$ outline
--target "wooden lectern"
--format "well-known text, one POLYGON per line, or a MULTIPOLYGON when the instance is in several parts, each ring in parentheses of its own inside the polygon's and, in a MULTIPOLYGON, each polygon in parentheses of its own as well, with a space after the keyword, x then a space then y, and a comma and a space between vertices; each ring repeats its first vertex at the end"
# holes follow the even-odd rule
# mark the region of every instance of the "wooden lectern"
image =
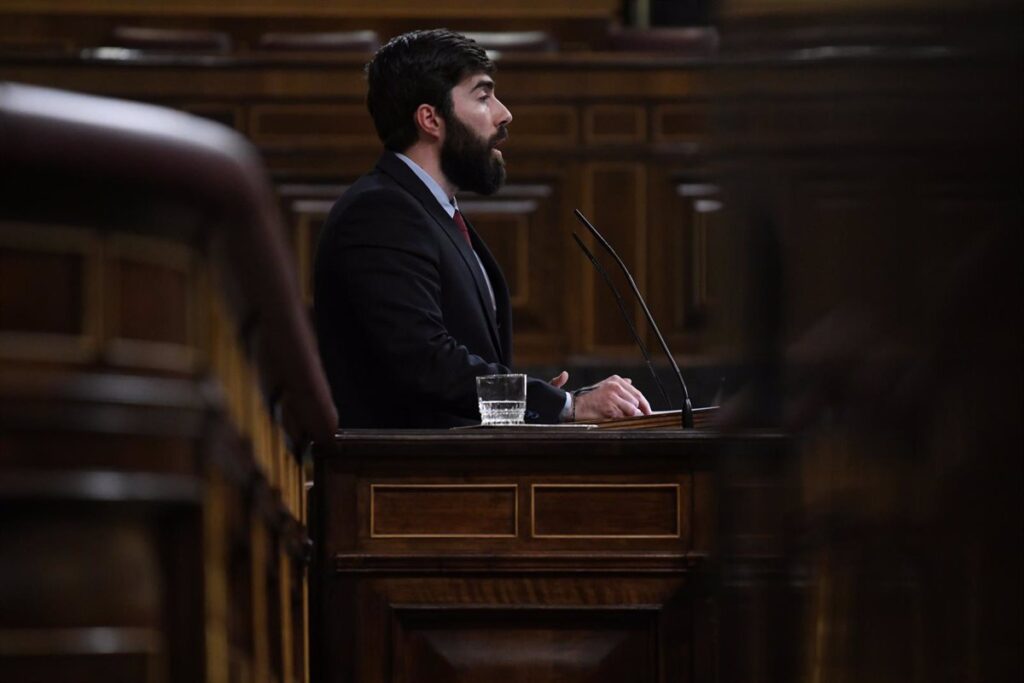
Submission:
POLYGON ((462 432, 348 432, 317 451, 311 527, 316 547, 313 574, 314 673, 322 681, 394 682, 491 681, 702 681, 742 679, 744 672, 728 670, 733 661, 755 661, 785 630, 776 588, 765 577, 784 576, 783 511, 792 484, 786 439, 775 435, 726 436, 689 430, 587 431, 553 428, 462 432), (766 627, 743 641, 744 657, 736 657, 737 639, 724 650, 720 639, 738 622, 750 630, 752 618, 766 627))

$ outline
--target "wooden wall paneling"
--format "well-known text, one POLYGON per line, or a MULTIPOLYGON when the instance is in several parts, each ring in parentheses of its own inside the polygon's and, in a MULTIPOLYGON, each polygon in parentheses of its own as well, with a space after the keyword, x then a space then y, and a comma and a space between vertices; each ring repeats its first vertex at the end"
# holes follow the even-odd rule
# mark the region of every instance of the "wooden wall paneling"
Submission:
POLYGON ((645 107, 636 105, 602 104, 583 107, 583 138, 586 144, 591 145, 641 144, 647 142, 647 111, 645 107))
POLYGON ((293 203, 295 213, 294 218, 293 242, 295 249, 298 273, 304 300, 308 306, 312 306, 313 298, 314 260, 319 239, 319 233, 330 207, 328 202, 318 201, 315 207, 309 206, 309 202, 298 201, 293 203))
POLYGON ((0 26, 0 51, 10 54, 70 55, 74 52, 82 35, 79 31, 72 35, 66 32, 62 34, 52 29, 49 22, 43 18, 37 17, 5 17, 5 21, 0 26))
MULTIPOLYGON (((191 16, 185 13, 161 16, 141 16, 133 12, 126 14, 62 14, 28 11, 17 13, 6 13, 0 25, 0 49, 9 54, 28 55, 71 55, 80 51, 119 43, 114 37, 115 30, 123 26, 216 32, 228 35, 236 55, 269 54, 261 38, 270 33, 307 34, 372 30, 384 39, 427 25, 437 25, 435 17, 371 16, 348 16, 320 17, 300 14, 233 16, 225 12, 207 16, 191 16)), ((542 31, 554 38, 564 51, 577 51, 602 47, 607 39, 607 17, 593 16, 583 17, 561 16, 535 17, 523 16, 452 17, 444 22, 444 26, 463 31, 542 31)), ((309 48, 305 53, 319 56, 332 53, 309 48)), ((208 56, 212 51, 204 53, 193 50, 192 55, 208 56)), ((365 63, 370 54, 360 54, 365 63)))
MULTIPOLYGON (((613 162, 590 162, 583 167, 584 213, 612 245, 629 268, 642 292, 647 288, 647 240, 646 167, 639 163, 613 162)), ((599 275, 591 269, 584 277, 584 338, 582 352, 629 359, 640 354, 622 318, 614 298, 599 275)), ((611 258, 604 253, 582 225, 577 232, 603 264, 622 294, 626 309, 642 339, 646 337, 646 324, 639 306, 631 300, 628 285, 611 258)))
MULTIPOLYGON (((514 115, 506 157, 509 161, 510 185, 545 184, 552 186, 552 197, 540 199, 537 211, 527 214, 530 298, 518 297, 515 306, 517 361, 527 364, 557 364, 573 355, 578 358, 607 354, 629 358, 629 338, 610 328, 594 335, 592 314, 581 311, 580 301, 587 301, 590 273, 571 254, 575 247, 568 240, 572 209, 583 205, 596 176, 584 166, 595 163, 634 163, 653 172, 662 158, 677 159, 703 117, 687 117, 686 108, 700 106, 695 94, 703 87, 692 69, 677 64, 655 65, 611 62, 594 56, 536 65, 524 57, 502 61, 499 82, 514 115), (551 297, 553 283, 557 283, 563 296, 551 297), (631 97, 634 104, 617 104, 631 97)), ((78 65, 80 87, 109 90, 112 84, 143 98, 155 98, 183 106, 240 107, 245 115, 241 124, 258 143, 281 186, 325 185, 350 182, 371 167, 380 149, 363 101, 365 85, 360 73, 363 59, 335 57, 299 62, 280 57, 231 69, 210 65, 198 69, 166 66, 157 82, 114 65, 78 65)), ((293 196, 304 204, 285 205, 292 218, 296 256, 304 292, 308 291, 317 224, 337 195, 314 194, 293 196)), ((655 216, 656 196, 633 192, 632 184, 620 178, 597 192, 603 198, 626 189, 636 213, 655 216)), ((522 279, 523 261, 500 257, 513 280, 522 279)), ((635 260, 643 260, 655 243, 639 232, 625 241, 649 244, 635 260)), ((502 227, 495 225, 486 239, 499 245, 502 227)), ((609 200, 620 215, 626 207, 609 200)), ((487 220, 476 219, 485 233, 487 220)), ((510 194, 493 199, 520 199, 510 194)), ((601 215, 590 215, 600 226, 601 215)), ((47 70, 39 66, 35 78, 47 70)), ((515 232, 523 234, 522 220, 515 232)))
POLYGON ((509 289, 511 306, 515 309, 529 305, 531 298, 530 267, 531 263, 530 226, 532 215, 538 211, 538 201, 531 199, 488 200, 484 201, 468 199, 460 202, 460 207, 484 239, 489 249, 501 265, 509 289))
MULTIPOLYGON (((659 165, 651 169, 649 180, 650 211, 649 216, 649 261, 651 272, 659 275, 652 279, 645 294, 649 306, 668 344, 676 354, 684 354, 687 349, 685 334, 687 308, 685 304, 686 278, 693 275, 690 264, 692 257, 687 238, 688 231, 692 231, 693 213, 676 193, 677 180, 670 165, 659 165)), ((653 349, 652 356, 659 364, 668 363, 659 349, 653 349)), ((666 390, 673 398, 676 392, 667 386, 666 390)), ((685 367, 684 359, 678 358, 681 367, 685 367)))
POLYGON ((261 148, 266 163, 273 177, 282 183, 311 182, 328 184, 351 183, 374 166, 381 152, 380 144, 367 141, 363 145, 350 147, 322 146, 309 145, 298 148, 290 148, 286 145, 270 146, 261 148))
POLYGON ((515 363, 520 364, 555 362, 567 344, 564 334, 564 320, 559 309, 563 299, 567 278, 565 271, 565 240, 559 224, 559 216, 563 199, 563 177, 535 171, 538 165, 528 158, 515 168, 516 181, 508 184, 492 197, 465 195, 459 204, 501 265, 510 289, 515 335, 515 363))
POLYGON ((235 103, 207 102, 191 102, 185 101, 177 108, 195 115, 219 123, 242 133, 248 135, 249 122, 246 116, 246 107, 235 103))
POLYGON ((320 234, 324 222, 334 203, 347 189, 348 185, 318 183, 282 183, 276 187, 283 211, 290 228, 290 244, 294 254, 301 291, 304 301, 311 306, 312 302, 314 261, 320 234))
MULTIPOLYGON (((572 233, 585 230, 573 213, 576 208, 586 212, 584 162, 578 159, 571 159, 564 164, 564 175, 561 198, 556 207, 552 225, 552 230, 562 250, 560 265, 562 299, 560 303, 562 320, 561 337, 564 351, 555 359, 558 364, 567 363, 585 347, 588 311, 586 294, 591 266, 572 239, 572 233)), ((570 384, 576 382, 570 377, 570 384)))
POLYGON ((706 141, 708 129, 708 116, 709 106, 707 102, 696 100, 686 102, 654 105, 652 111, 652 140, 655 144, 670 143, 686 143, 698 146, 706 141))
POLYGON ((619 8, 617 0, 497 0, 484 6, 469 0, 445 0, 426 9, 418 0, 379 0, 370 7, 355 3, 326 3, 321 0, 244 0, 227 5, 212 6, 200 0, 174 0, 168 3, 157 0, 2 0, 0 12, 24 12, 58 14, 112 14, 161 17, 166 16, 290 16, 374 18, 374 17, 445 18, 529 17, 533 18, 556 17, 594 17, 610 19, 619 8))
POLYGON ((651 198, 649 220, 650 237, 649 246, 650 272, 659 274, 649 282, 648 302, 670 347, 679 355, 714 352, 717 347, 708 324, 709 317, 716 308, 716 278, 730 277, 729 255, 721 253, 721 236, 714 229, 723 205, 717 185, 708 181, 705 172, 698 167, 689 168, 672 165, 657 165, 651 169, 649 188, 651 198))
POLYGON ((510 138, 503 148, 514 158, 516 150, 523 149, 548 150, 558 148, 572 148, 580 143, 578 108, 570 105, 556 104, 515 103, 510 105, 514 119, 510 127, 510 138))
POLYGON ((95 359, 104 333, 102 290, 102 251, 100 241, 96 233, 49 225, 0 224, 0 358, 72 363, 85 363, 95 359))
POLYGON ((348 149, 354 147, 379 147, 372 121, 364 105, 348 104, 256 104, 249 108, 249 135, 256 144, 269 146, 284 145, 290 148, 312 147, 321 148, 328 147, 348 149))

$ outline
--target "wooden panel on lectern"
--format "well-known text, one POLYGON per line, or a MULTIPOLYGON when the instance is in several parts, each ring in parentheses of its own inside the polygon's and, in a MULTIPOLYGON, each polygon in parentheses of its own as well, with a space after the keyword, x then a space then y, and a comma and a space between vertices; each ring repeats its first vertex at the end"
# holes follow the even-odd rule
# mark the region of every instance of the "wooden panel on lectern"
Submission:
POLYGON ((370 484, 370 538, 477 538, 516 537, 518 528, 518 487, 514 484, 370 484))
POLYGON ((541 428, 534 430, 429 431, 340 433, 335 444, 316 447, 316 497, 314 503, 318 622, 325 637, 317 661, 321 680, 381 683, 388 681, 523 681, 553 683, 584 681, 715 682, 717 629, 714 620, 718 563, 735 559, 719 553, 718 521, 728 519, 732 533, 759 536, 761 553, 744 581, 759 585, 778 557, 780 520, 755 505, 727 511, 733 500, 718 497, 718 470, 733 457, 746 456, 761 468, 741 483, 782 496, 783 441, 773 437, 730 438, 671 429, 658 432, 604 432, 541 428), (399 538, 366 538, 370 524, 406 534, 399 538), (763 523, 748 517, 760 513, 763 523))
POLYGON ((682 491, 679 484, 590 484, 535 484, 531 489, 532 512, 532 535, 537 538, 619 538, 623 539, 664 538, 681 538, 682 491))

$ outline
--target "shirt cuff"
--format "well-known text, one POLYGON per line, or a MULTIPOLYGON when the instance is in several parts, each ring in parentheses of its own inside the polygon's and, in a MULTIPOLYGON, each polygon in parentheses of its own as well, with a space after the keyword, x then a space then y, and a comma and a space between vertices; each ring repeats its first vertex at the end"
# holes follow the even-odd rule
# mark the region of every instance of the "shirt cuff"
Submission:
POLYGON ((573 397, 572 392, 566 391, 565 394, 565 404, 559 416, 559 422, 568 422, 572 421, 573 413, 573 397))

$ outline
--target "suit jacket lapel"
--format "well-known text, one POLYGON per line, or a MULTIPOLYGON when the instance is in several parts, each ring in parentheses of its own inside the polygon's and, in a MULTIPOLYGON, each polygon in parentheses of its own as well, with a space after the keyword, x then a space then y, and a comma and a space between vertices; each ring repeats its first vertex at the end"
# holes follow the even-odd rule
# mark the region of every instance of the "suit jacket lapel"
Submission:
MULTIPOLYGON (((474 248, 482 266, 486 269, 494 296, 494 307, 486 306, 492 317, 488 320, 496 320, 500 322, 497 326, 498 349, 501 354, 503 364, 510 365, 511 337, 511 324, 510 297, 507 283, 499 266, 483 240, 479 236, 470 222, 466 220, 467 227, 471 236, 474 248)), ((487 293, 488 303, 491 296, 487 293)))
MULTIPOLYGON (((479 302, 484 312, 492 339, 499 354, 504 357, 506 344, 502 344, 486 282, 471 248, 466 242, 450 217, 430 191, 405 163, 390 152, 385 152, 378 161, 377 168, 393 179, 417 199, 441 228, 461 256, 475 284, 479 302)), ((507 288, 489 252, 483 247, 492 266, 489 270, 495 292, 495 297, 501 309, 496 281, 500 280, 507 301, 507 288), (497 279, 492 275, 498 273, 497 279)), ((478 245, 483 245, 471 227, 469 227, 478 245)))

